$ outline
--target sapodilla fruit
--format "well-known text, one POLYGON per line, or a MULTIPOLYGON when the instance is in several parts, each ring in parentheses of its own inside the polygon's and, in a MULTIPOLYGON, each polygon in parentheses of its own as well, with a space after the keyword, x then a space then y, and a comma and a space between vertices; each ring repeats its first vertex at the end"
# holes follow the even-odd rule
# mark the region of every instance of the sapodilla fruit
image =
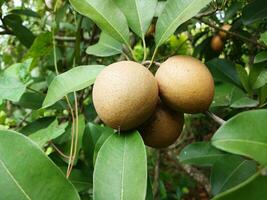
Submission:
POLYGON ((224 42, 222 40, 220 36, 216 35, 212 37, 211 42, 211 47, 214 51, 218 52, 222 51, 224 46, 224 42))
POLYGON ((151 147, 156 148, 164 148, 174 143, 177 139, 182 131, 184 122, 184 117, 182 113, 179 113, 172 110, 162 103, 158 103, 158 104, 154 113, 150 119, 146 122, 139 128, 139 132, 140 132, 145 144, 151 147))
POLYGON ((138 63, 130 61, 120 61, 112 64, 106 67, 97 77, 93 89, 93 102, 97 113, 102 121, 106 124, 115 129, 124 130, 128 130, 137 127, 148 119, 152 115, 158 100, 158 88, 156 80, 150 71, 142 65, 138 63))
MULTIPOLYGON (((219 33, 218 33, 221 38, 223 39, 227 38, 227 33, 223 31, 219 31, 219 33)), ((232 26, 228 24, 224 24, 221 28, 222 29, 228 31, 230 30, 232 26)))
POLYGON ((169 58, 163 63, 161 65, 156 73, 156 78, 158 82, 160 94, 162 101, 171 108, 177 111, 185 113, 197 113, 207 111, 213 99, 214 93, 214 82, 211 74, 205 65, 201 62, 195 58, 188 56, 174 56, 169 58))

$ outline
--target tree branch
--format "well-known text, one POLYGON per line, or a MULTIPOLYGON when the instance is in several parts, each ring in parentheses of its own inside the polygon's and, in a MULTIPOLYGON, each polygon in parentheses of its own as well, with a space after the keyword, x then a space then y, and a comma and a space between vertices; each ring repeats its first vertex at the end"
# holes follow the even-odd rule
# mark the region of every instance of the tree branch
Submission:
POLYGON ((219 124, 221 125, 225 123, 225 120, 224 120, 213 113, 209 111, 206 111, 205 114, 211 118, 219 124))
POLYGON ((250 38, 248 38, 244 36, 234 32, 223 29, 214 24, 211 23, 205 20, 204 20, 200 17, 194 17, 194 18, 203 23, 204 23, 210 27, 211 27, 217 30, 221 31, 238 38, 245 41, 253 44, 263 48, 267 48, 267 45, 266 45, 262 43, 257 42, 257 41, 250 38))

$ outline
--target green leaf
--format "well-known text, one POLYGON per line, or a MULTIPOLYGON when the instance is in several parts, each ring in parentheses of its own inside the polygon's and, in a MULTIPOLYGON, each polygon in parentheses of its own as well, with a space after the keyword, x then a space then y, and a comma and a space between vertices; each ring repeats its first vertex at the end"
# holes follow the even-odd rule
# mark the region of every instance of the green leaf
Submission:
POLYGON ((40 109, 42 107, 42 103, 44 100, 44 96, 42 96, 42 95, 31 92, 25 92, 21 97, 18 103, 16 103, 24 108, 26 108, 36 110, 40 109))
POLYGON ((104 0, 100 1, 90 0, 70 0, 71 5, 73 6, 75 10, 91 19, 104 31, 110 35, 117 40, 126 44, 129 46, 129 31, 127 23, 127 21, 124 15, 112 0, 104 0))
POLYGON ((246 160, 242 157, 238 156, 227 155, 222 159, 217 160, 213 166, 211 176, 212 193, 213 195, 217 195, 217 194, 225 191, 243 182, 256 173, 257 166, 256 162, 255 162, 251 160, 246 160))
POLYGON ((26 86, 18 80, 15 78, 7 76, 1 76, 0 74, 0 99, 5 99, 16 102, 19 101, 19 100, 24 92, 25 92, 26 88, 26 86))
POLYGON ((103 132, 102 133, 98 140, 97 139, 97 143, 95 145, 94 151, 93 162, 95 163, 98 153, 100 149, 104 143, 114 132, 112 129, 109 129, 103 132))
POLYGON ((228 190, 213 198, 212 200, 242 200, 263 200, 267 199, 267 187, 266 183, 267 181, 267 177, 265 176, 261 176, 260 173, 257 173, 244 182, 240 184, 235 187, 228 190))
POLYGON ((36 132, 39 130, 44 129, 50 125, 55 119, 55 117, 43 117, 45 118, 40 118, 30 123, 19 130, 19 132, 25 135, 27 135, 27 136, 36 132))
POLYGON ((236 70, 238 74, 240 80, 243 86, 246 90, 248 92, 252 91, 251 90, 249 82, 249 76, 245 68, 242 66, 238 64, 236 64, 236 70))
POLYGON ((180 25, 188 20, 194 16, 203 8, 209 3, 212 1, 210 0, 168 0, 163 10, 158 19, 156 26, 156 31, 155 35, 156 45, 158 47, 166 41, 174 32, 180 25))
POLYGON ((166 4, 166 1, 158 1, 154 16, 157 17, 159 17, 163 10, 166 4))
POLYGON ((99 65, 89 65, 87 66, 82 66, 76 67, 70 70, 55 77, 48 89, 47 95, 43 103, 43 107, 48 107, 52 105, 68 94, 68 93, 80 90, 85 88, 93 84, 96 78, 96 77, 104 67, 105 66, 99 65))
POLYGON ((86 49, 86 53, 90 55, 93 55, 101 57, 106 57, 122 53, 122 47, 123 47, 122 43, 119 42, 107 34, 103 32, 102 32, 100 36, 100 38, 97 44, 90 46, 86 49))
POLYGON ((235 116, 222 125, 216 132, 212 139, 212 144, 216 147, 220 149, 231 153, 243 155, 253 159, 264 165, 267 165, 267 154, 265 153, 267 150, 267 136, 266 132, 267 128, 267 123, 265 123, 267 116, 267 110, 255 110, 243 112, 235 116))
MULTIPOLYGON (((77 190, 79 192, 83 192, 87 191, 92 188, 92 181, 90 176, 86 173, 84 173, 84 171, 77 169, 72 169, 71 173, 69 177, 70 182, 72 183, 77 190)), ((65 166, 62 170, 65 174, 67 170, 67 169, 65 166)))
POLYGON ((180 153, 178 158, 180 162, 187 164, 195 165, 200 166, 211 166, 219 159, 223 158, 226 155, 223 152, 215 148, 208 142, 198 142, 190 144, 183 149, 180 153))
POLYGON ((65 131, 66 126, 67 128, 68 123, 64 123, 60 125, 59 126, 57 120, 56 120, 53 122, 46 128, 39 130, 36 132, 30 135, 29 136, 30 140, 31 139, 37 144, 41 147, 43 146, 49 141, 58 137, 64 133, 65 131))
POLYGON ((231 102, 232 92, 236 87, 231 84, 222 82, 222 83, 215 84, 215 93, 211 107, 216 107, 229 106, 231 102))
POLYGON ((254 63, 258 63, 262 62, 267 61, 267 51, 263 51, 259 53, 255 56, 254 61, 254 63))
POLYGON ((266 68, 262 70, 256 80, 253 86, 253 89, 257 89, 264 86, 267 82, 267 68, 266 68))
POLYGON ((267 31, 263 33, 261 35, 261 39, 267 46, 267 31))
POLYGON ((243 8, 242 17, 243 22, 246 26, 247 25, 254 23, 258 21, 260 21, 267 17, 267 1, 257 0, 254 1, 247 5, 243 8))
POLYGON ((145 33, 146 33, 153 18, 157 4, 157 0, 128 0, 126 4, 124 0, 114 0, 114 1, 122 11, 126 17, 130 28, 136 33, 139 37, 144 38, 145 33))
POLYGON ((40 15, 36 12, 30 9, 26 8, 22 9, 13 9, 8 12, 10 13, 20 15, 24 15, 29 17, 33 17, 40 18, 40 15))
POLYGON ((226 10, 224 20, 226 22, 232 19, 236 14, 239 10, 241 7, 242 9, 242 3, 238 2, 231 2, 231 3, 230 7, 226 10))
POLYGON ((35 38, 32 32, 26 27, 22 24, 22 20, 18 15, 12 14, 8 14, 10 15, 5 16, 3 20, 5 24, 11 28, 14 34, 18 38, 20 42, 28 48, 31 46, 35 38))
POLYGON ((235 108, 250 108, 257 107, 259 105, 259 101, 257 100, 252 99, 248 97, 243 97, 233 102, 230 106, 230 107, 235 108))
POLYGON ((30 58, 34 58, 34 59, 42 57, 47 55, 52 52, 53 46, 52 39, 52 35, 50 32, 46 32, 41 34, 36 37, 30 49, 29 49, 24 57, 24 59, 30 58))
POLYGON ((212 60, 206 63, 213 76, 215 79, 215 80, 227 82, 235 85, 242 88, 234 63, 228 60, 215 58, 215 59, 212 60))
POLYGON ((0 131, 0 178, 0 187, 1 199, 12 200, 10 199, 28 200, 32 199, 33 200, 80 200, 79 195, 73 186, 65 177, 61 171, 43 152, 36 144, 26 137, 16 132, 10 131, 0 131))
POLYGON ((101 148, 98 154, 96 161, 93 180, 94 180, 93 193, 95 200, 108 200, 113 199, 120 200, 144 200, 146 195, 147 175, 147 167, 146 152, 144 144, 142 139, 138 132, 135 131, 130 133, 126 133, 119 135, 115 133, 107 140, 101 148))

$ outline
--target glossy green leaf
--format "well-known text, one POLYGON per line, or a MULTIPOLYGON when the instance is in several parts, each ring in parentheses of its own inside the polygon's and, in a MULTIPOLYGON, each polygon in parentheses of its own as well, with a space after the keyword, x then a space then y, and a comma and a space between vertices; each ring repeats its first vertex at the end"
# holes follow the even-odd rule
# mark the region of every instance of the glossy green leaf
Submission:
POLYGON ((242 9, 242 3, 240 2, 232 2, 229 8, 227 9, 225 13, 224 20, 226 22, 233 18, 239 10, 241 7, 242 9))
POLYGON ((34 133, 28 136, 33 140, 33 141, 41 147, 43 146, 49 141, 58 137, 64 133, 65 131, 66 126, 67 128, 68 123, 64 123, 60 125, 59 126, 57 120, 56 120, 52 123, 46 128, 39 130, 34 133))
POLYGON ((50 32, 46 32, 37 36, 34 41, 30 49, 29 49, 24 57, 24 59, 29 58, 34 58, 34 59, 42 57, 47 55, 52 52, 53 46, 52 39, 52 35, 50 32))
POLYGON ((44 96, 43 96, 40 94, 35 93, 31 92, 25 92, 21 97, 18 103, 16 103, 24 108, 32 109, 35 110, 40 109, 42 107, 42 103, 44 100, 44 96))
POLYGON ((228 60, 215 58, 215 59, 212 60, 206 63, 213 76, 215 80, 227 82, 235 85, 239 87, 242 87, 239 79, 238 76, 235 65, 230 61, 228 60))
POLYGON ((166 4, 166 1, 158 1, 154 16, 157 17, 159 17, 163 10, 166 4))
POLYGON ((122 48, 123 46, 121 42, 119 42, 107 34, 103 32, 102 32, 99 39, 98 43, 90 46, 86 49, 86 53, 90 55, 93 55, 101 57, 106 57, 122 53, 122 48))
POLYGON ((24 92, 25 92, 26 88, 26 86, 21 82, 15 78, 13 77, 5 76, 1 76, 0 74, 0 99, 6 99, 11 101, 15 101, 15 102, 19 101, 19 100, 24 92))
POLYGON ((85 88, 93 84, 96 78, 96 77, 104 67, 105 66, 99 65, 89 65, 87 66, 82 66, 76 67, 70 70, 55 77, 51 84, 49 86, 48 90, 47 95, 43 103, 43 107, 47 107, 52 105, 68 94, 68 93, 80 90, 85 88))
POLYGON ((26 27, 23 25, 22 20, 18 15, 12 14, 8 14, 10 15, 6 15, 3 20, 5 24, 11 28, 14 34, 22 44, 26 46, 28 48, 31 46, 35 38, 35 37, 31 31, 26 27))
POLYGON ((254 23, 258 21, 260 21, 267 17, 267 1, 257 0, 255 0, 245 6, 243 9, 242 15, 242 19, 244 24, 247 25, 254 23))
POLYGON ((259 101, 257 100, 252 99, 248 97, 243 97, 233 102, 230 106, 230 107, 235 108, 250 108, 257 107, 259 105, 259 101))
POLYGON ((20 15, 24 15, 30 17, 34 17, 39 18, 40 16, 38 13, 30 9, 26 8, 22 9, 13 9, 8 12, 10 13, 20 15))
POLYGON ((247 160, 239 156, 226 155, 223 159, 221 159, 217 160, 213 166, 212 170, 211 177, 212 195, 216 195, 225 191, 241 183, 249 178, 256 173, 257 166, 256 162, 251 160, 247 160))
POLYGON ((164 43, 174 32, 180 25, 188 20, 194 16, 212 0, 168 0, 164 8, 159 17, 156 25, 156 29, 155 38, 157 47, 164 43))
POLYGON ((242 65, 236 64, 236 70, 238 74, 238 76, 243 86, 248 93, 249 91, 250 93, 251 89, 249 82, 249 76, 246 70, 242 65))
POLYGON ((94 200, 144 200, 146 195, 147 175, 147 167, 146 152, 144 144, 142 139, 138 132, 134 131, 135 132, 126 133, 119 135, 115 133, 104 143, 99 152, 96 161, 93 180, 94 180, 93 192, 94 200))
POLYGON ((112 0, 104 0, 100 1, 90 0, 70 0, 71 5, 73 6, 75 10, 91 19, 104 31, 110 35, 117 40, 126 44, 129 46, 129 31, 126 18, 124 15, 112 0))
POLYGON ((222 83, 215 84, 215 93, 211 107, 216 107, 229 106, 231 102, 232 94, 232 93, 235 88, 236 87, 231 84, 222 82, 222 83))
POLYGON ((259 53, 255 56, 254 61, 254 63, 258 63, 262 62, 267 61, 267 51, 263 51, 259 53))
POLYGON ((267 46, 267 31, 263 33, 261 35, 261 39, 267 46))
POLYGON ((265 176, 261 176, 260 173, 257 173, 247 180, 233 188, 230 189, 220 194, 212 199, 213 200, 259 200, 263 200, 267 199, 267 187, 266 183, 267 181, 267 177, 265 176))
POLYGON ((65 177, 61 171, 43 152, 36 144, 26 137, 16 132, 10 131, 0 131, 0 178, 0 198, 4 200, 46 200, 79 200, 79 195, 73 186, 65 177))
POLYGON ((267 68, 266 68, 262 70, 258 76, 255 82, 254 81, 253 89, 257 89, 263 86, 267 83, 267 68))
POLYGON ((113 129, 95 124, 89 122, 86 125, 83 138, 83 146, 82 146, 86 159, 92 168, 93 168, 94 164, 94 152, 95 146, 97 143, 103 132, 105 132, 109 130, 113 130, 113 129))
POLYGON ((104 143, 114 132, 112 129, 108 129, 110 130, 103 131, 101 134, 101 135, 97 141, 97 143, 95 145, 94 151, 93 162, 95 163, 98 153, 100 149, 104 143))
POLYGON ((183 149, 180 153, 178 158, 180 162, 187 164, 195 165, 200 166, 211 166, 219 159, 223 158, 225 155, 223 152, 215 148, 208 142, 198 142, 190 144, 183 149))
POLYGON ((267 118, 267 110, 256 110, 243 112, 235 116, 222 125, 216 132, 212 139, 212 144, 216 147, 223 150, 231 153, 243 155, 251 158, 255 160, 264 165, 267 165, 267 154, 265 153, 267 149, 267 136, 266 132, 267 128, 267 123, 265 123, 267 118))
POLYGON ((40 118, 36 120, 21 128, 19 131, 21 133, 28 136, 29 135, 34 133, 42 129, 44 129, 50 125, 54 120, 55 122, 55 117, 43 117, 45 118, 40 118))
POLYGON ((136 33, 139 37, 144 38, 145 33, 146 33, 153 18, 157 4, 157 0, 128 0, 127 3, 123 0, 114 0, 114 1, 122 11, 126 17, 130 28, 136 33))
MULTIPOLYGON (((74 168, 71 173, 69 177, 70 182, 72 183, 79 193, 80 192, 85 192, 92 188, 92 179, 89 175, 89 174, 79 169, 74 168)), ((67 171, 67 167, 62 167, 64 168, 61 168, 64 173, 65 175, 67 171)))

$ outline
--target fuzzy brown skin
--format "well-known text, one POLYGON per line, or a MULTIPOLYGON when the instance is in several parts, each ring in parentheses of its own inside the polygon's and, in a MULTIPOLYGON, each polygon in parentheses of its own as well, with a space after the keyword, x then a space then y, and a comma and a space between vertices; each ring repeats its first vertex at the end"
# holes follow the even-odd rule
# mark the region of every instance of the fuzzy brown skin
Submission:
POLYGON ((160 102, 157 106, 155 111, 151 118, 146 122, 139 128, 139 132, 140 132, 145 144, 151 147, 156 148, 163 148, 167 147, 175 142, 179 136, 182 131, 184 122, 184 118, 183 114, 172 111, 171 109, 161 103, 160 102))
MULTIPOLYGON (((219 34, 218 32, 219 36, 223 39, 226 39, 228 35, 227 34, 226 32, 220 31, 219 30, 219 34)), ((229 31, 231 29, 231 25, 227 24, 224 24, 221 28, 224 30, 229 31)))
POLYGON ((149 70, 140 64, 130 61, 123 61, 114 63, 105 68, 97 77, 93 89, 93 102, 98 115, 104 123, 115 129, 128 130, 137 127, 148 119, 152 114, 156 106, 158 98, 158 88, 156 80, 149 70))
POLYGON ((185 113, 198 113, 206 111, 209 107, 213 99, 214 93, 214 82, 211 74, 205 65, 201 62, 195 58, 188 56, 173 56, 166 60, 160 67, 156 73, 156 78, 158 82, 160 94, 162 101, 171 108, 177 111, 185 113))
POLYGON ((224 47, 224 43, 220 36, 216 35, 212 37, 211 43, 211 47, 214 51, 218 52, 222 51, 224 47))

